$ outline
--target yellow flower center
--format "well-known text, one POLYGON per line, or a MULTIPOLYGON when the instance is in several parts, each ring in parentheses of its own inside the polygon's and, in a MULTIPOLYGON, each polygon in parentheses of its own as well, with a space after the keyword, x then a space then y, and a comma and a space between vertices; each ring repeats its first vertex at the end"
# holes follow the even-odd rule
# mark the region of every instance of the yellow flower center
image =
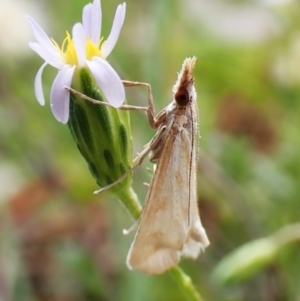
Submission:
MULTIPOLYGON (((65 38, 61 47, 52 39, 52 41, 60 53, 62 58, 63 58, 65 63, 69 65, 78 65, 78 60, 74 42, 69 33, 67 31, 66 33, 66 38, 65 38)), ((95 56, 102 57, 100 47, 102 43, 103 39, 101 38, 98 44, 99 45, 94 44, 89 37, 85 42, 86 55, 86 59, 90 60, 95 56)))

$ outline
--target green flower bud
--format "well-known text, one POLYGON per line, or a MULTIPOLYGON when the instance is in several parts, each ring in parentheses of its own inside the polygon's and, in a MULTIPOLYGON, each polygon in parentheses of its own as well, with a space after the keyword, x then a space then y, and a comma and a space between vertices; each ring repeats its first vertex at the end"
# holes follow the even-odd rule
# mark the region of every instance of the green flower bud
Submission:
MULTIPOLYGON (((115 109, 100 105, 94 104, 70 93, 70 112, 68 125, 79 150, 86 161, 90 171, 97 183, 102 188, 116 181, 130 169, 132 165, 132 143, 130 125, 130 120, 128 111, 115 109)), ((90 97, 100 101, 105 101, 103 96, 97 87, 92 76, 87 68, 76 69, 72 83, 72 88, 90 97)), ((131 188, 132 178, 132 173, 121 182, 111 188, 111 191, 117 194, 121 190, 131 188)))

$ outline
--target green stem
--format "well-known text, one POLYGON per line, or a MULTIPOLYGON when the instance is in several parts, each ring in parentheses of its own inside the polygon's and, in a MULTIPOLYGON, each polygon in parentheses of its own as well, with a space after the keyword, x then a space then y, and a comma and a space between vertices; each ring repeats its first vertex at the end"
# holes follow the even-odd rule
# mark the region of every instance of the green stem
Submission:
POLYGON ((191 279, 182 269, 177 266, 173 268, 172 268, 169 273, 173 276, 173 278, 177 284, 183 292, 188 299, 188 300, 193 301, 204 301, 204 300, 199 293, 195 287, 191 279))
POLYGON ((142 209, 142 207, 135 192, 132 187, 127 188, 129 189, 125 189, 125 188, 120 191, 118 191, 117 196, 121 201, 122 203, 132 216, 135 220, 138 219, 141 213, 142 209))
MULTIPOLYGON (((183 270, 177 266, 173 268, 169 272, 173 277, 173 278, 179 287, 190 301, 205 301, 200 295, 194 285, 190 277, 186 274, 185 274, 183 270)), ((127 189, 123 189, 117 193, 118 197, 134 219, 138 219, 141 213, 142 209, 136 193, 134 191, 132 187, 127 189)))

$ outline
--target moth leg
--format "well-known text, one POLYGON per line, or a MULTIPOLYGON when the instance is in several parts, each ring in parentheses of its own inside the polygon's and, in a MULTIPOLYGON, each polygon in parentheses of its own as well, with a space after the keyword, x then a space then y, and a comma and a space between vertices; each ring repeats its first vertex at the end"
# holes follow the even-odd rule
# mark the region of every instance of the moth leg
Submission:
POLYGON ((162 111, 156 115, 155 114, 155 108, 153 100, 153 96, 151 86, 149 83, 140 82, 128 81, 122 80, 124 81, 122 81, 125 87, 129 87, 142 86, 147 88, 148 100, 148 106, 146 109, 148 120, 150 125, 153 129, 157 129, 166 119, 167 115, 165 110, 162 111))
POLYGON ((94 194, 99 194, 105 191, 106 191, 112 187, 118 184, 126 178, 138 165, 139 164, 136 164, 120 177, 119 179, 112 183, 106 186, 101 188, 101 189, 94 191, 94 194))
POLYGON ((154 105, 152 92, 151 87, 151 85, 147 83, 128 81, 122 81, 124 85, 124 86, 128 87, 139 86, 143 86, 147 88, 148 94, 148 107, 135 106, 131 105, 121 105, 121 106, 117 108, 106 102, 100 101, 92 98, 70 87, 66 86, 64 88, 69 91, 69 92, 82 98, 90 102, 98 105, 102 105, 113 108, 123 110, 128 110, 145 111, 147 114, 148 120, 150 125, 153 129, 157 129, 161 123, 162 124, 166 119, 167 115, 165 110, 162 111, 155 116, 155 109, 154 105))
POLYGON ((166 130, 166 126, 162 126, 157 132, 150 142, 148 143, 142 151, 142 152, 138 154, 138 156, 133 160, 134 164, 141 165, 144 159, 149 153, 151 151, 157 147, 157 145, 159 145, 161 141, 161 137, 162 133, 166 130))
POLYGON ((151 169, 149 168, 148 168, 145 169, 152 174, 155 172, 151 169))
POLYGON ((123 229, 123 231, 122 231, 124 235, 128 235, 129 234, 134 230, 137 228, 139 221, 139 219, 137 219, 137 221, 136 219, 132 225, 131 225, 129 229, 123 229))
POLYGON ((94 191, 94 194, 98 194, 103 192, 106 191, 112 187, 116 185, 122 181, 137 167, 141 165, 144 159, 151 150, 150 148, 150 144, 140 153, 142 154, 138 154, 136 158, 133 161, 133 166, 120 177, 119 179, 112 183, 98 190, 94 191))
POLYGON ((153 148, 157 145, 160 140, 160 136, 161 134, 166 128, 164 125, 157 133, 154 137, 137 156, 133 161, 133 167, 131 168, 119 178, 119 179, 112 183, 98 190, 94 191, 94 194, 98 194, 103 192, 107 190, 116 185, 125 179, 136 167, 140 166, 145 158, 153 148))
POLYGON ((97 100, 90 97, 70 87, 66 86, 64 86, 64 88, 73 94, 78 96, 90 102, 98 105, 102 105, 113 108, 123 110, 131 110, 148 111, 148 107, 135 106, 129 105, 121 105, 121 106, 117 108, 113 106, 109 103, 102 101, 97 100))

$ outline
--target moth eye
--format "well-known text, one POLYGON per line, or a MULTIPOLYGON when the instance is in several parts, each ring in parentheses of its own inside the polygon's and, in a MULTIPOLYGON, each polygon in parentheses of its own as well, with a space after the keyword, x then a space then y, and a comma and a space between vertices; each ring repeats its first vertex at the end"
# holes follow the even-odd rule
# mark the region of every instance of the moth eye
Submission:
POLYGON ((175 99, 178 104, 181 105, 186 105, 189 101, 189 95, 187 90, 183 88, 182 88, 180 89, 179 89, 175 95, 175 99))

